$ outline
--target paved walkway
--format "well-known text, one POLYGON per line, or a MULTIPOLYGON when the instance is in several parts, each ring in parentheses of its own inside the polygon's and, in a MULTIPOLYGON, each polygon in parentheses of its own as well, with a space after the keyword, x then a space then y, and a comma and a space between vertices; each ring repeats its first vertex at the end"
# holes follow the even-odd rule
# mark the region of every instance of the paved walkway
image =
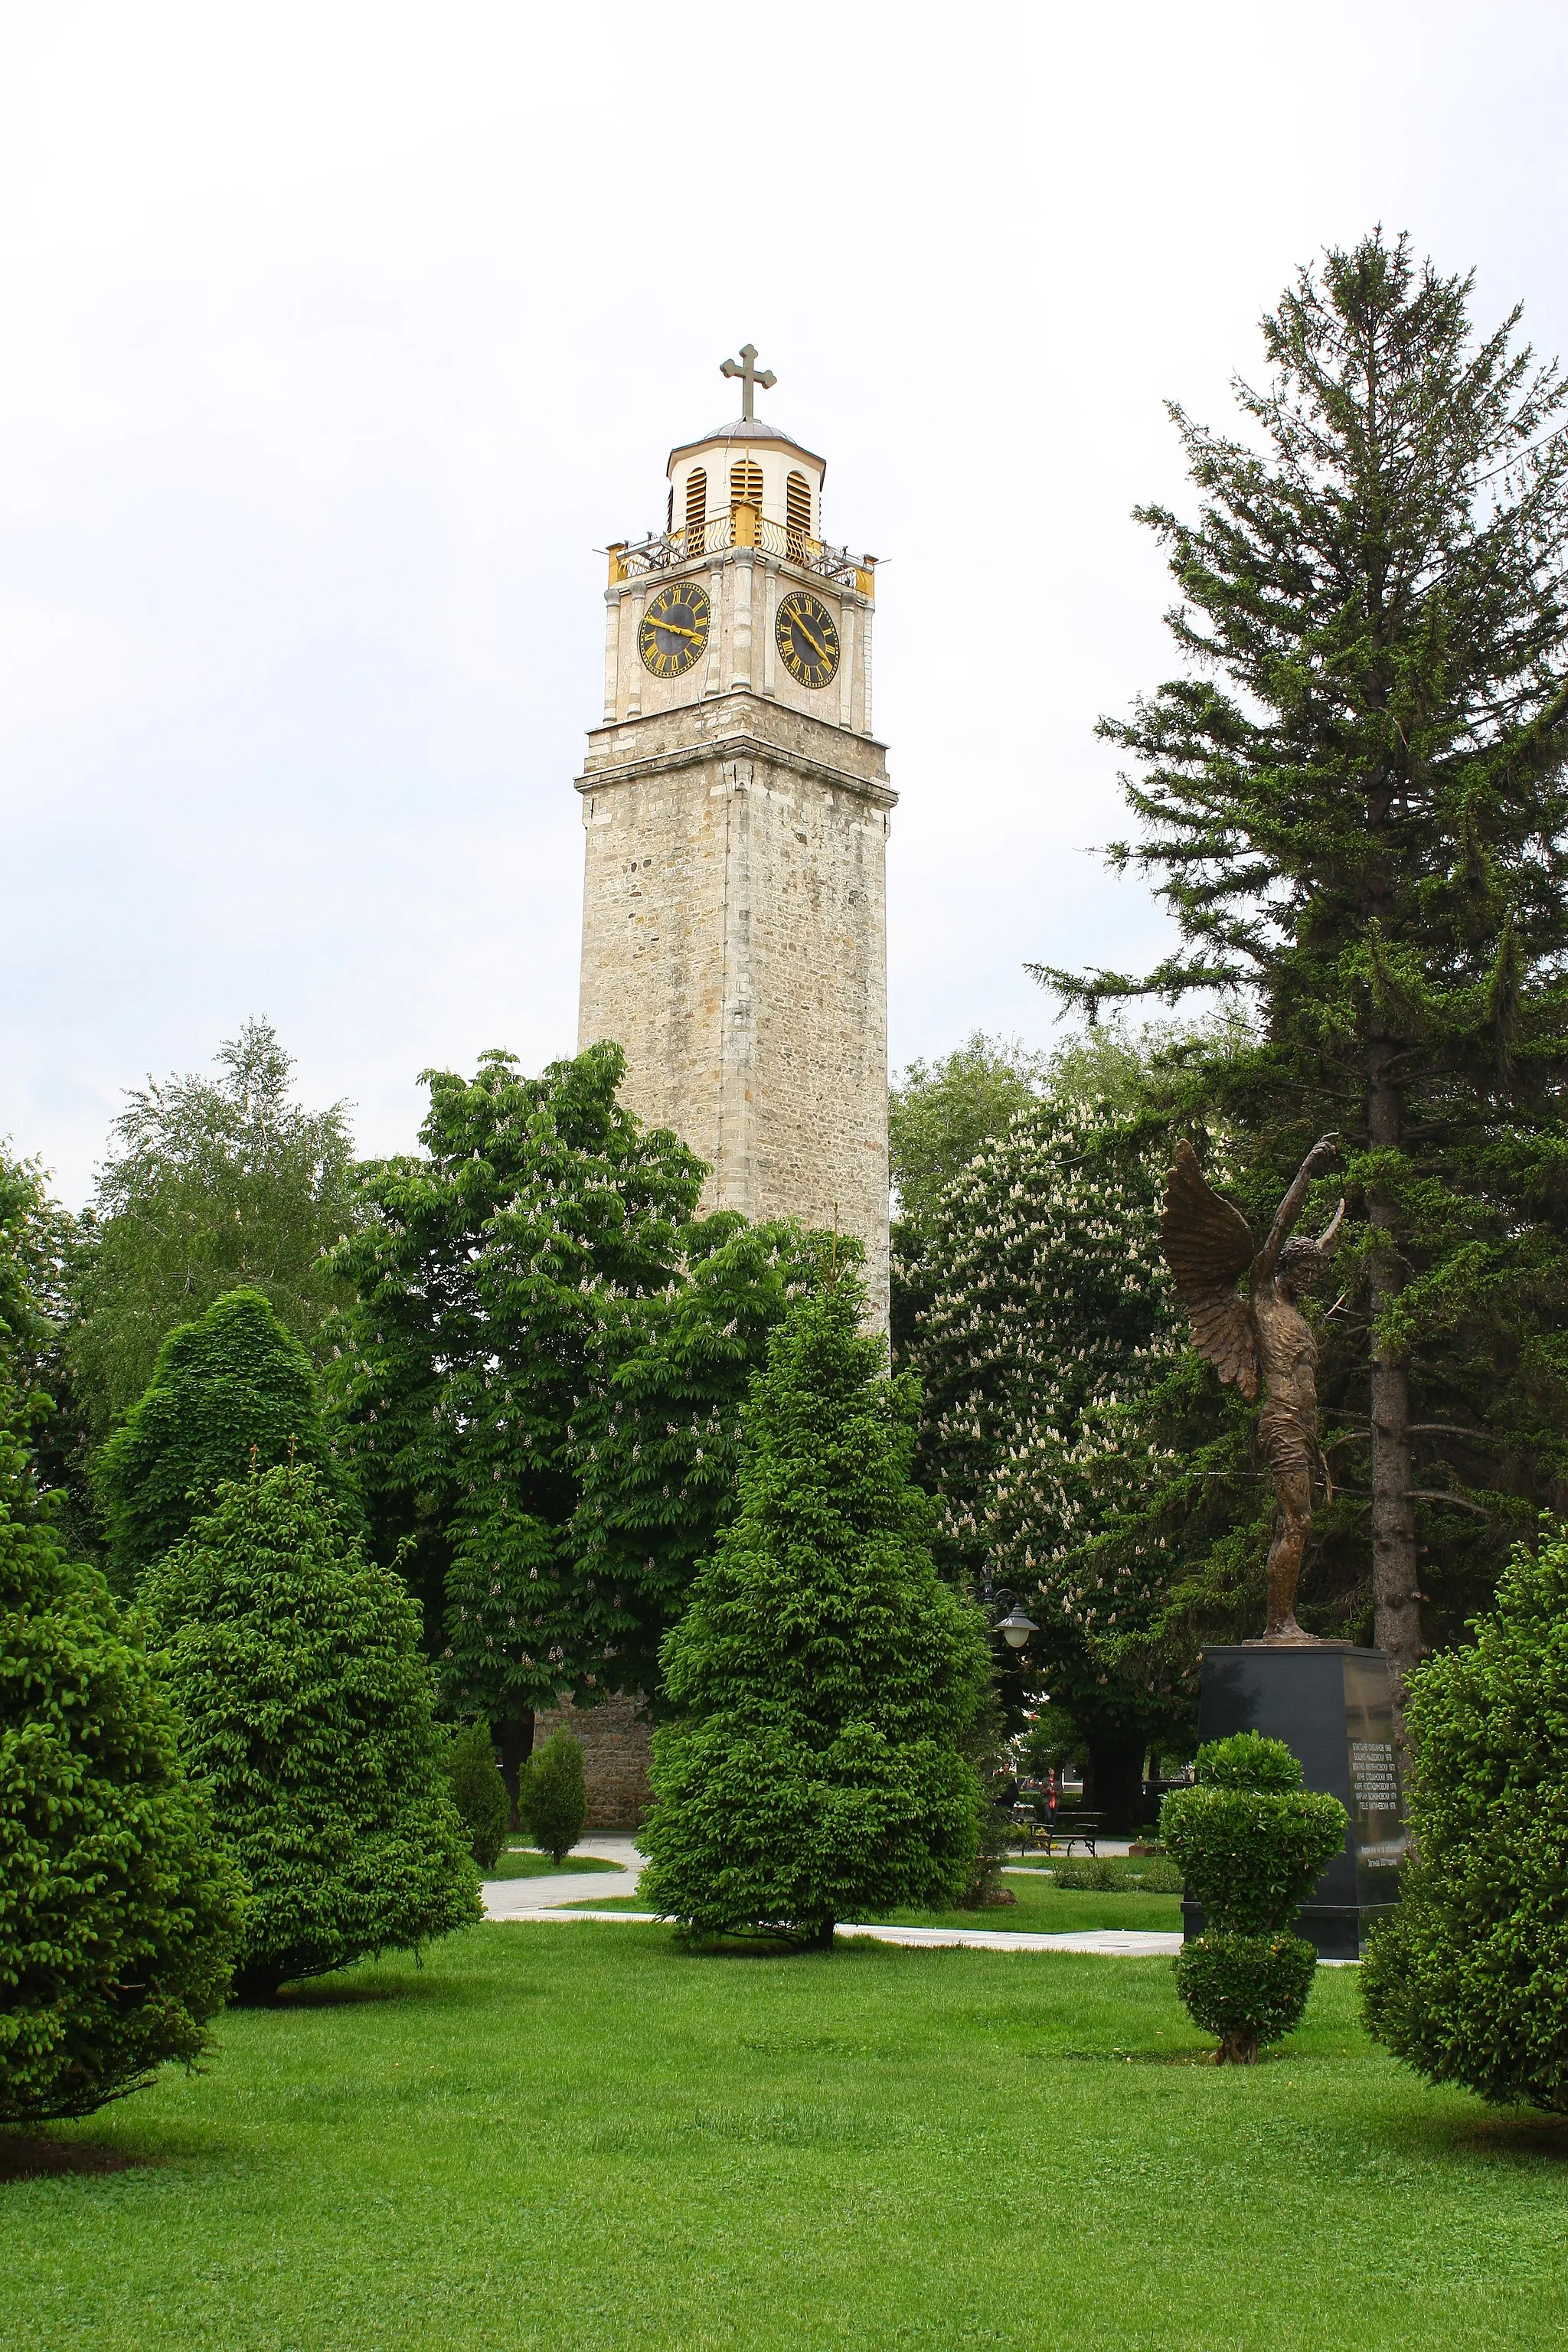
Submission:
MULTIPOLYGON (((618 1872, 565 1873, 487 1881, 482 1890, 487 1916, 493 1919, 523 1919, 549 1916, 563 1906, 635 1894, 643 1860, 631 1835, 605 1834, 586 1837, 573 1850, 577 1856, 610 1861, 619 1865, 618 1872)), ((615 1917, 616 1914, 586 1915, 615 1917)))
MULTIPOLYGON (((642 1859, 631 1836, 584 1839, 574 1851, 582 1855, 618 1863, 618 1873, 565 1874, 487 1882, 483 1891, 488 1917, 511 1922, 554 1921, 596 1924, 655 1924, 658 1915, 639 1912, 601 1912, 577 1907, 589 1901, 635 1894, 642 1859)), ((1054 1935, 995 1929, 902 1927, 876 1923, 842 1923, 837 1932, 903 1946, 956 1947, 1012 1952, 1058 1950, 1115 1956, 1168 1956, 1180 1949, 1181 1935, 1124 1930, 1054 1935)))

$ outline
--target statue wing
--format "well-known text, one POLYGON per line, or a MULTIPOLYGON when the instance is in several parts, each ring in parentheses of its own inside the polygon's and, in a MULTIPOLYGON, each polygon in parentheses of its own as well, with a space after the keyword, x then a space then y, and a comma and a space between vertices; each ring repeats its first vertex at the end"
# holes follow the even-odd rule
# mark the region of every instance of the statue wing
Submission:
POLYGON ((1249 1304, 1237 1293, 1237 1283, 1252 1263, 1256 1249, 1249 1228, 1238 1211, 1207 1186, 1190 1142, 1180 1140, 1167 1182, 1162 1228, 1164 1253, 1179 1295, 1188 1313, 1194 1344, 1225 1381, 1234 1381, 1249 1402, 1258 1395, 1258 1377, 1255 1332, 1249 1304))

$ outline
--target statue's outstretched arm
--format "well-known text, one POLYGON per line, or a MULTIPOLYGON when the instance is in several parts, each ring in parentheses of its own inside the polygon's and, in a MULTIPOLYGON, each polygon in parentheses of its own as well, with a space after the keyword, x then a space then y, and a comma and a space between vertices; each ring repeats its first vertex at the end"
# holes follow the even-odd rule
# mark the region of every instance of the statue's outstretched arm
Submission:
POLYGON ((1337 1138, 1329 1135, 1314 1144, 1280 1203, 1265 1243, 1252 1264, 1251 1278, 1254 1285, 1272 1276, 1280 1253, 1299 1216, 1312 1177, 1338 1155, 1337 1138))

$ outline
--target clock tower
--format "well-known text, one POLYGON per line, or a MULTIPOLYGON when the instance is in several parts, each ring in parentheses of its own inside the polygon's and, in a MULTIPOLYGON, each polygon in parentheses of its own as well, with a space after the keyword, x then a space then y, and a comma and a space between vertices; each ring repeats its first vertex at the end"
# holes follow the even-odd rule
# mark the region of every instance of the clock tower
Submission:
POLYGON ((591 733, 579 791, 586 838, 579 1045, 613 1038, 626 1051, 626 1100, 647 1123, 670 1127, 711 1166, 703 1205, 838 1228, 864 1243, 873 1317, 885 1328, 888 1305, 885 846, 894 795, 870 721, 874 561, 827 542, 822 522, 825 461, 754 412, 756 389, 773 385, 750 344, 721 372, 742 381, 742 416, 670 452, 666 529, 609 548, 603 724, 591 733))

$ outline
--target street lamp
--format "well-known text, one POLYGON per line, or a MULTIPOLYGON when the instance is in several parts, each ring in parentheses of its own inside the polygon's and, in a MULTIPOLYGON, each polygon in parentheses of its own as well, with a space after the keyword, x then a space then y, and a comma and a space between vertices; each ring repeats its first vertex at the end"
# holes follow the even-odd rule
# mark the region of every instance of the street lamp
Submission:
POLYGON ((1009 1646, 1016 1651, 1023 1648, 1031 1634, 1038 1630, 1037 1623, 1026 1615, 1018 1602, 1015 1601, 1007 1615, 998 1622, 997 1628, 1009 1646))

